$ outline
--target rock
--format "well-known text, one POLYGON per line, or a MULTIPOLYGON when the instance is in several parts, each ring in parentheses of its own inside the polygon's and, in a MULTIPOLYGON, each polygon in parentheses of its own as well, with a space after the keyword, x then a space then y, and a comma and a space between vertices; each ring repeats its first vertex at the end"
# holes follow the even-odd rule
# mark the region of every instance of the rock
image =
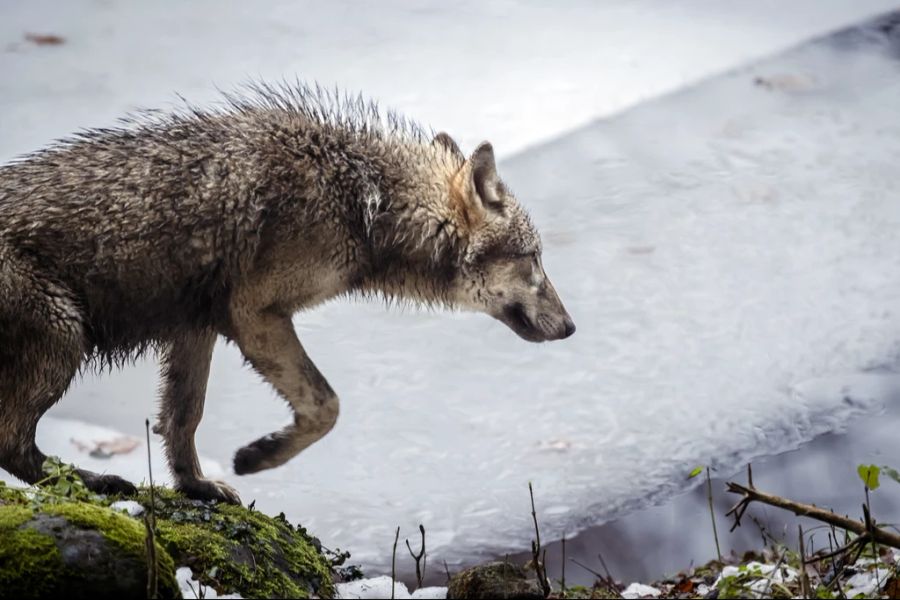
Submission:
MULTIPOLYGON (((87 598, 125 595, 147 597, 146 533, 142 523, 104 507, 67 502, 55 503, 37 508, 9 501, 8 487, 0 500, 0 588, 3 596, 23 598, 59 596, 70 598, 87 598)), ((171 557, 157 544, 158 592, 159 598, 177 598, 182 597, 174 576, 174 564, 171 557)))
MULTIPOLYGON (((31 598, 58 594, 74 598, 119 595, 147 597, 147 535, 143 517, 150 515, 150 494, 145 489, 123 507, 118 498, 93 495, 76 485, 45 489, 17 489, 0 484, 0 596, 31 598), (140 518, 131 517, 123 509, 136 513, 141 506, 144 510, 140 518), (59 494, 58 490, 73 490, 74 497, 59 494)), ((188 566, 199 584, 222 595, 237 593, 244 597, 291 598, 316 596, 329 599, 334 594, 331 559, 323 553, 320 542, 301 528, 292 526, 282 515, 272 518, 250 508, 188 499, 170 489, 156 488, 152 510, 157 522, 155 537, 159 598, 181 598, 174 565, 188 566)))
POLYGON ((544 596, 537 581, 533 579, 528 579, 523 568, 517 565, 501 561, 496 561, 473 567, 460 572, 452 577, 449 583, 447 599, 490 599, 499 598, 504 599, 543 600, 544 596))

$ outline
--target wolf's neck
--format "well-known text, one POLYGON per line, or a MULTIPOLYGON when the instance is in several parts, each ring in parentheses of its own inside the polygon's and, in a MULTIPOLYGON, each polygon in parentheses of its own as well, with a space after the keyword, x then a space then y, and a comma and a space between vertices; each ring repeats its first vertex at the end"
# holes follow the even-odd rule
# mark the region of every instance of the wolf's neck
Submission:
POLYGON ((449 207, 450 166, 429 146, 411 145, 389 147, 383 157, 378 181, 367 187, 361 195, 363 228, 366 234, 370 255, 364 286, 366 292, 376 292, 390 298, 428 304, 449 304, 447 291, 463 252, 464 243, 449 207))

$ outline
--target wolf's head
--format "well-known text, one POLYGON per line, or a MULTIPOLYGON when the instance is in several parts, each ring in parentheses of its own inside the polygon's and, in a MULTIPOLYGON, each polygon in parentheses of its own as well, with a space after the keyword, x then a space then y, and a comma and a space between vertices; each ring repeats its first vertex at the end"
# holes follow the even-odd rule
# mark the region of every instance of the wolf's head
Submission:
POLYGON ((450 137, 443 133, 434 138, 436 142, 455 155, 462 165, 452 178, 450 184, 450 202, 460 224, 467 233, 466 249, 451 286, 450 295, 457 306, 489 314, 504 323, 526 341, 540 342, 566 338, 574 333, 575 326, 544 270, 541 258, 542 250, 540 238, 529 218, 512 193, 498 176, 492 146, 487 142, 480 144, 467 160, 450 137))

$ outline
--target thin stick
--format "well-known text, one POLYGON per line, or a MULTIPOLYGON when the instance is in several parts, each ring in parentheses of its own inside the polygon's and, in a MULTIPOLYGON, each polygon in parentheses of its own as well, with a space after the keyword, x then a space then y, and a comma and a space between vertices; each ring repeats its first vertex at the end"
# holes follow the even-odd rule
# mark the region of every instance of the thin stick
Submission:
MULTIPOLYGON (((845 545, 824 555, 817 555, 805 561, 805 563, 809 564, 830 558, 832 559, 836 556, 841 555, 849 551, 859 544, 864 544, 869 540, 869 535, 867 534, 855 538, 845 545)), ((834 569, 838 568, 833 564, 834 569)))
POLYGON ((804 516, 831 524, 861 536, 868 533, 877 542, 900 550, 900 535, 896 534, 874 525, 869 532, 866 523, 845 517, 812 505, 798 502, 767 493, 732 482, 727 482, 728 492, 744 495, 742 499, 728 511, 727 515, 735 515, 736 525, 739 525, 739 518, 750 503, 755 501, 787 510, 798 516, 804 516))
POLYGON ((406 539, 406 545, 410 554, 413 558, 415 562, 417 583, 417 590, 423 586, 423 582, 425 569, 425 562, 421 559, 425 558, 425 531, 424 527, 421 523, 419 526, 422 538, 421 549, 419 553, 417 554, 412 551, 411 546, 408 539, 406 539), (421 569, 420 566, 420 560, 421 562, 421 569))
POLYGON ((550 584, 546 577, 545 566, 541 561, 541 547, 539 529, 536 514, 532 484, 528 483, 532 512, 536 535, 536 540, 532 541, 532 554, 536 575, 545 597, 549 595, 551 591, 550 584))
POLYGON ((870 536, 874 553, 875 565, 875 577, 877 586, 876 590, 881 590, 882 586, 878 569, 877 564, 880 559, 880 555, 877 543, 872 533, 875 525, 874 521, 871 517, 871 513, 869 499, 869 489, 867 485, 865 486, 866 498, 866 502, 863 508, 865 523, 870 536))
POLYGON ((392 577, 391 600, 395 599, 396 565, 396 552, 399 535, 400 528, 398 525, 395 535, 395 539, 393 544, 392 559, 392 577))
POLYGON ((598 559, 600 562, 605 572, 607 577, 610 582, 614 582, 614 580, 602 556, 602 553, 598 553, 598 559))
POLYGON ((708 497, 708 501, 714 536, 718 559, 719 563, 722 563, 722 556, 718 537, 713 501, 713 496, 712 492, 710 470, 708 466, 706 468, 706 473, 708 497))
POLYGON ((800 563, 800 573, 801 597, 806 598, 810 598, 810 584, 808 575, 806 569, 806 562, 804 536, 802 525, 798 524, 799 539, 800 563))
POLYGON ((562 553, 561 576, 561 593, 565 598, 566 592, 565 569, 566 563, 566 538, 564 534, 562 537, 562 553))
POLYGON ((787 550, 784 550, 781 555, 769 577, 767 577, 767 582, 766 586, 764 590, 760 596, 760 598, 765 598, 767 596, 775 577, 778 573, 778 571, 783 563, 785 558, 787 554, 787 550))
POLYGON ((147 584, 147 598, 154 599, 158 597, 158 563, 155 544, 155 501, 150 444, 150 434, 149 419, 145 419, 147 450, 148 470, 150 485, 150 509, 148 514, 144 519, 146 534, 145 543, 147 558, 148 577, 147 584))
POLYGON ((621 598, 621 594, 612 582, 607 580, 604 576, 574 558, 569 558, 570 561, 597 577, 598 582, 602 584, 612 593, 618 598, 621 598))

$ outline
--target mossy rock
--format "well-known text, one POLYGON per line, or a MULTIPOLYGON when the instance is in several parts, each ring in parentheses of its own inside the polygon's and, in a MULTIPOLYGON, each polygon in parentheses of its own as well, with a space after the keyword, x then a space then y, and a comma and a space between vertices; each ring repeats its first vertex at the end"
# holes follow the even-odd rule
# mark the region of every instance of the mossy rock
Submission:
POLYGON ((464 570, 453 576, 449 582, 447 599, 485 599, 492 598, 534 600, 543 600, 544 596, 536 580, 527 578, 523 568, 511 563, 500 561, 495 561, 464 570))
MULTIPOLYGON (((146 528, 143 521, 108 507, 116 499, 93 495, 71 499, 40 490, 10 488, 0 483, 0 595, 27 598, 59 594, 75 598, 120 593, 147 597, 146 528)), ((320 543, 303 529, 291 526, 283 516, 269 517, 249 508, 190 500, 171 490, 156 488, 154 492, 155 536, 158 571, 158 593, 161 598, 181 597, 175 578, 175 567, 189 566, 200 583, 223 593, 239 592, 243 597, 296 598, 315 596, 330 598, 334 593, 331 561, 323 554, 320 543)), ((149 511, 151 502, 149 490, 143 489, 135 499, 149 511)))
MULTIPOLYGON (((292 526, 282 514, 272 518, 252 509, 220 503, 190 500, 170 489, 156 489, 154 503, 159 541, 175 560, 177 565, 190 567, 202 584, 213 587, 220 592, 238 592, 245 597, 284 598, 305 598, 313 595, 330 599, 334 594, 331 562, 323 553, 319 540, 309 535, 304 528, 292 526)), ((150 506, 149 490, 143 489, 136 500, 146 507, 150 506)))
MULTIPOLYGON (((148 589, 146 531, 143 523, 101 505, 62 501, 43 504, 23 491, 7 487, 0 484, 0 595, 5 597, 34 598, 60 595, 69 598, 87 598, 120 595, 146 597, 148 589)), ((158 543, 156 548, 158 571, 157 590, 159 598, 180 598, 173 559, 158 543)))

